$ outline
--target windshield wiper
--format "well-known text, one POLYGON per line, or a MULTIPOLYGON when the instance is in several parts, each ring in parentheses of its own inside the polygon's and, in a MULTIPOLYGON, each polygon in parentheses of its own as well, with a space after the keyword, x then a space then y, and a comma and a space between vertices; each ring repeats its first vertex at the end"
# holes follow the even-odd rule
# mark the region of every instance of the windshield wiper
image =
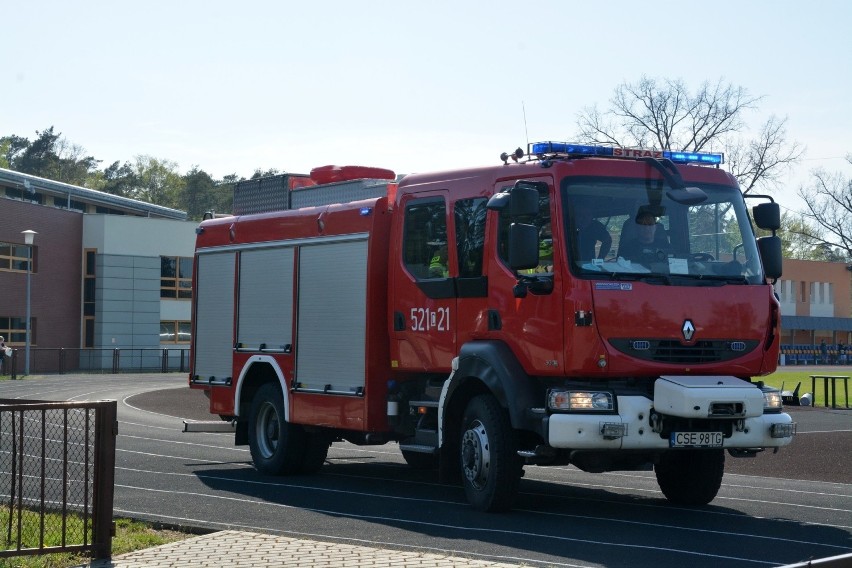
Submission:
POLYGON ((696 276, 700 280, 707 280, 726 283, 748 285, 749 283, 748 279, 742 275, 711 275, 701 274, 696 276))
POLYGON ((653 273, 649 274, 640 274, 639 277, 640 280, 646 282, 650 281, 653 282, 660 282, 666 285, 671 286, 673 285, 672 279, 670 275, 661 273, 653 273))

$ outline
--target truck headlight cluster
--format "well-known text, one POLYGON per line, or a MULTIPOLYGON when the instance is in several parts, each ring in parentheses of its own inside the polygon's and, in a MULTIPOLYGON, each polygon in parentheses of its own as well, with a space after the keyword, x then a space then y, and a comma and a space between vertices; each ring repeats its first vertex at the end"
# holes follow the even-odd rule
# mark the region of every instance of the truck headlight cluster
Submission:
POLYGON ((781 392, 776 390, 777 391, 764 391, 764 412, 778 412, 783 408, 783 404, 781 392))
POLYGON ((548 392, 547 402, 549 410, 562 411, 594 411, 605 412, 613 410, 613 397, 611 393, 604 391, 573 391, 554 389, 548 392))

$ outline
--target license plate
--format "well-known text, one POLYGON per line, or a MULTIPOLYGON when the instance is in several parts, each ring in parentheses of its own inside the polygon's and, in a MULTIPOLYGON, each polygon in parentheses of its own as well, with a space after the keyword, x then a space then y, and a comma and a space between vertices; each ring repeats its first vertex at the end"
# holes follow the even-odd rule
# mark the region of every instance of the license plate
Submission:
POLYGON ((670 447, 675 448, 698 448, 723 447, 723 432, 672 432, 670 435, 670 447))

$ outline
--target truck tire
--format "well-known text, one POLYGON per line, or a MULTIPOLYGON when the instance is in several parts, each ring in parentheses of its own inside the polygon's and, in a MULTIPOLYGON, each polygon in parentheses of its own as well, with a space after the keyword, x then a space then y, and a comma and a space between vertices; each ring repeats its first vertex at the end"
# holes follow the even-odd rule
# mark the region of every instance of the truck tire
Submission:
POLYGON ((466 496, 473 507, 481 511, 492 512, 504 511, 512 507, 517 496, 522 470, 522 463, 516 452, 517 446, 516 435, 511 425, 508 414, 491 394, 477 396, 470 400, 463 415, 460 443, 460 452, 462 481, 466 496))
POLYGON ((330 445, 329 439, 323 435, 316 432, 311 434, 306 434, 306 444, 305 451, 302 462, 299 468, 299 473, 310 474, 316 473, 322 466, 326 459, 330 445))
POLYGON ((692 506, 706 505, 715 498, 719 490, 724 472, 724 463, 725 459, 724 450, 675 450, 664 453, 655 467, 656 477, 660 488, 668 500, 676 504, 692 506))
POLYGON ((285 421, 282 393, 277 384, 269 383, 259 388, 252 401, 249 415, 248 432, 250 450, 255 467, 259 472, 269 475, 285 475, 297 473, 302 466, 306 445, 306 435, 302 427, 285 421))

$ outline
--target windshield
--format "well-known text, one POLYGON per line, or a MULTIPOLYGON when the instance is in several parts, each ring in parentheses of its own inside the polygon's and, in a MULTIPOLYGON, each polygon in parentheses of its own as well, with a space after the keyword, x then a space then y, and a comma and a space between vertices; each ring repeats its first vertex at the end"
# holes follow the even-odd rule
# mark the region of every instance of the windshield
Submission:
POLYGON ((562 197, 566 214, 565 227, 568 237, 569 265, 579 276, 642 279, 648 277, 663 277, 667 281, 677 278, 698 281, 759 284, 764 282, 754 237, 741 194, 737 188, 713 185, 699 186, 708 198, 697 205, 686 205, 670 200, 662 180, 637 179, 566 178, 562 184, 562 197))

